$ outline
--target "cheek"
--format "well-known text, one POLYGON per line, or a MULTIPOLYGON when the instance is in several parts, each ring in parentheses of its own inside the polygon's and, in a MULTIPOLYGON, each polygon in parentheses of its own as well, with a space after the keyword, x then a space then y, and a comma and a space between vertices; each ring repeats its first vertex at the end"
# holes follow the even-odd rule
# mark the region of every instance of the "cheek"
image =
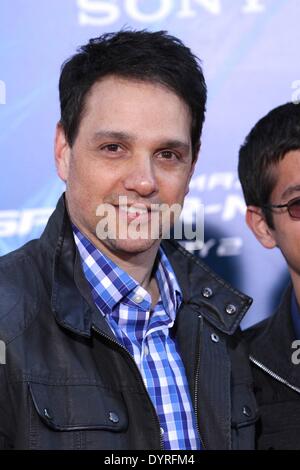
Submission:
POLYGON ((86 167, 79 165, 74 164, 70 170, 70 172, 67 186, 67 190, 69 197, 69 199, 73 205, 78 210, 83 211, 90 215, 90 211, 95 211, 96 202, 99 197, 99 188, 103 187, 98 182, 97 176, 86 167))
POLYGON ((70 169, 70 174, 69 181, 73 191, 79 193, 84 194, 92 199, 97 198, 103 194, 105 194, 113 188, 115 183, 114 175, 112 172, 108 172, 96 165, 78 163, 74 163, 70 169))
POLYGON ((164 199, 164 202, 182 202, 187 192, 189 184, 189 180, 187 176, 182 172, 181 174, 172 176, 170 175, 160 181, 159 184, 161 199, 164 199))
POLYGON ((300 230, 293 228, 295 227, 290 227, 290 231, 288 228, 288 223, 285 228, 281 230, 280 235, 276 240, 278 248, 282 251, 283 256, 286 258, 289 264, 299 263, 300 259, 300 230))

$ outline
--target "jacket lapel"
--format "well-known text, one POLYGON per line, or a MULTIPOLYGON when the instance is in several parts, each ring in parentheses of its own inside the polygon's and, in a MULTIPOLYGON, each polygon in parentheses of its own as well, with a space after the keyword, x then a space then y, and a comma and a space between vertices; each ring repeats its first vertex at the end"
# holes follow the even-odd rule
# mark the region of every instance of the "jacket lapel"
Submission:
POLYGON ((260 325, 254 327, 245 332, 245 335, 250 344, 250 353, 252 360, 266 368, 291 385, 300 389, 300 370, 298 365, 292 363, 292 355, 295 350, 292 348, 292 344, 295 339, 292 322, 291 313, 291 300, 292 286, 290 285, 285 292, 278 308, 274 315, 263 322, 260 329, 260 325))

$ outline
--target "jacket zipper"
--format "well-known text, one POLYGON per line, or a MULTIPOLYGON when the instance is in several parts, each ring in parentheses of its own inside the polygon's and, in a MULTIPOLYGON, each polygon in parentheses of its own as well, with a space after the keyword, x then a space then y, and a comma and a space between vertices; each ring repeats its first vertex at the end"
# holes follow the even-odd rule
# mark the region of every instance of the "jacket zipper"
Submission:
MULTIPOLYGON (((200 440, 201 446, 205 450, 205 446, 200 433, 198 418, 198 382, 199 378, 200 360, 200 346, 199 344, 198 356, 197 354, 196 370, 194 394, 194 405, 196 421, 196 426, 200 440)), ((200 325, 200 335, 201 335, 203 327, 203 320, 202 315, 199 315, 200 325)))
POLYGON ((249 357, 250 361, 260 368, 272 377, 298 393, 300 393, 300 388, 294 386, 288 382, 283 378, 278 375, 262 364, 258 361, 252 356, 250 355, 249 357))
POLYGON ((118 346, 119 348, 123 350, 133 363, 138 375, 140 382, 149 399, 152 409, 154 413, 156 425, 158 425, 158 426, 160 430, 160 450, 164 449, 163 437, 162 436, 160 422, 153 404, 151 398, 150 398, 142 377, 141 373, 137 365, 132 356, 127 350, 127 349, 118 342, 112 338, 102 332, 96 327, 92 324, 92 329, 100 335, 118 346))

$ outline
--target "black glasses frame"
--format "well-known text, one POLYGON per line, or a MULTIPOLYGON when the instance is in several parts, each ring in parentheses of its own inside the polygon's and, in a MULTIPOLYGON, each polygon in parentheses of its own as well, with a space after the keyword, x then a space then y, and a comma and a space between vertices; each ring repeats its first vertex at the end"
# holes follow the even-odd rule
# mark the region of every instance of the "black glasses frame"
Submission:
POLYGON ((300 196, 297 197, 292 199, 285 204, 274 204, 264 205, 261 207, 267 209, 280 208, 287 208, 289 214, 291 218, 295 219, 300 220, 300 196), (299 216, 295 216, 291 211, 291 209, 294 205, 298 205, 299 203, 299 216))

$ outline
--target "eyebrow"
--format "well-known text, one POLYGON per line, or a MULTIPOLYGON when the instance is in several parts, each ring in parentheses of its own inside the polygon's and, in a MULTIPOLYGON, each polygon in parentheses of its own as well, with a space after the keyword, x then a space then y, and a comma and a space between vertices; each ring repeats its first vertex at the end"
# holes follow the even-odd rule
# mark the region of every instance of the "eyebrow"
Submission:
POLYGON ((190 147, 190 145, 186 142, 181 141, 176 139, 172 140, 168 140, 164 142, 162 142, 162 147, 164 147, 172 149, 176 149, 180 148, 185 151, 189 151, 190 147))
MULTIPOLYGON (((135 141, 138 139, 135 135, 120 131, 96 131, 91 140, 96 141, 105 138, 113 139, 118 140, 130 142, 131 141, 135 141)), ((182 141, 178 139, 168 139, 159 143, 159 147, 164 148, 177 149, 181 149, 184 151, 188 152, 190 148, 190 144, 188 142, 182 141)))
POLYGON ((295 192, 300 192, 300 184, 296 184, 298 185, 290 186, 282 193, 281 198, 283 199, 291 195, 295 192))
POLYGON ((136 140, 136 136, 120 131, 98 131, 93 135, 92 140, 95 141, 105 138, 130 141, 136 140))

